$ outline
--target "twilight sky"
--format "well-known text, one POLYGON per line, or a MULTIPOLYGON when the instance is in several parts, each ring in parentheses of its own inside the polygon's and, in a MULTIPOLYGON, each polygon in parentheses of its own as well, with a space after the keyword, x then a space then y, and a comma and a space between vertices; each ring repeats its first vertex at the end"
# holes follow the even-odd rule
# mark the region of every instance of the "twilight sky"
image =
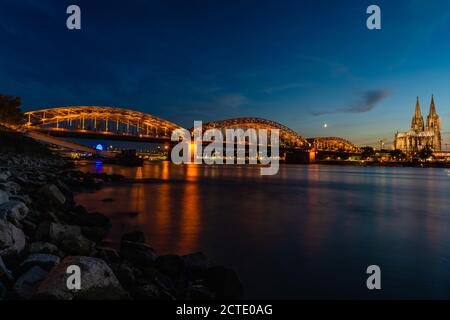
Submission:
POLYGON ((450 142, 450 0, 401 0, 391 1, 339 0, 290 1, 236 0, 159 0, 96 1, 64 0, 0 0, 0 93, 22 96, 25 110, 70 105, 106 105, 130 108, 152 114, 190 128, 195 120, 207 121, 242 116, 258 116, 285 124, 305 136, 341 136, 359 144, 375 145, 379 138, 392 143, 394 132, 408 129, 414 109, 416 96, 420 97, 424 116, 428 113, 431 94, 435 95, 437 111, 442 118, 444 143, 450 142), (80 5, 82 13, 82 30, 69 32, 66 27, 66 7, 71 4, 80 5), (376 3, 382 8, 382 31, 371 31, 366 28, 366 7, 376 3))

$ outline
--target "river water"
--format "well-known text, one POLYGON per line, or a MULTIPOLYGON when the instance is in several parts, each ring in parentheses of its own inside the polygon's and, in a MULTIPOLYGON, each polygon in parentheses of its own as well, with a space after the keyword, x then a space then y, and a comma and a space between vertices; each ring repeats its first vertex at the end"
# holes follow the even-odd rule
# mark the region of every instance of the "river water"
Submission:
POLYGON ((260 176, 260 168, 248 166, 207 166, 195 165, 177 166, 167 162, 147 163, 142 167, 130 168, 91 162, 79 162, 79 168, 84 171, 117 173, 133 180, 123 184, 105 187, 95 192, 78 194, 75 199, 91 211, 99 211, 109 216, 114 224, 109 239, 117 243, 122 233, 136 229, 145 232, 149 244, 160 254, 172 253, 181 254, 203 251, 217 263, 234 268, 243 282, 247 298, 326 299, 363 298, 450 298, 450 172, 446 169, 426 168, 353 167, 314 165, 282 165, 277 176, 260 176), (377 264, 381 269, 381 290, 369 291, 366 286, 366 267, 377 264), (112 202, 101 201, 112 197, 112 202))

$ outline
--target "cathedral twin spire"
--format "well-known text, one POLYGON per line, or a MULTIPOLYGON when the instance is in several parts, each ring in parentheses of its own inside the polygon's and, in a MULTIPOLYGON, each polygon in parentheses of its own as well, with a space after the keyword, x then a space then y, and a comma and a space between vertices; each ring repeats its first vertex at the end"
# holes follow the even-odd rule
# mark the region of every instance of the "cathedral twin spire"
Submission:
POLYGON ((423 116, 422 115, 419 100, 417 97, 414 115, 411 124, 411 129, 407 132, 396 133, 394 141, 394 148, 402 151, 408 154, 414 154, 426 148, 430 148, 433 152, 437 151, 441 151, 442 141, 440 129, 440 119, 436 112, 434 97, 432 95, 430 106, 429 113, 426 119, 426 127, 425 125, 423 116))
POLYGON ((416 102, 415 112, 413 118, 412 117, 411 129, 416 132, 423 132, 424 130, 424 123, 422 115, 419 101, 419 97, 417 97, 416 102))
POLYGON ((415 111, 414 115, 412 119, 411 129, 416 132, 420 132, 427 131, 440 131, 439 121, 439 117, 436 112, 434 98, 434 96, 432 96, 431 100, 429 113, 427 117, 426 129, 425 127, 423 118, 421 113, 421 109, 419 101, 419 97, 417 97, 415 111))

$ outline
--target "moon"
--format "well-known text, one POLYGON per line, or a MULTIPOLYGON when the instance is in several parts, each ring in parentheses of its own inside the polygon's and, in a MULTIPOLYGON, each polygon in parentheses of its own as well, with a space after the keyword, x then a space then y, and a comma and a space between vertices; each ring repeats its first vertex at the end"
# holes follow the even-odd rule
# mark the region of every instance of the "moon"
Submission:
POLYGON ((328 126, 327 122, 326 124, 325 122, 323 125, 323 128, 327 128, 328 126))

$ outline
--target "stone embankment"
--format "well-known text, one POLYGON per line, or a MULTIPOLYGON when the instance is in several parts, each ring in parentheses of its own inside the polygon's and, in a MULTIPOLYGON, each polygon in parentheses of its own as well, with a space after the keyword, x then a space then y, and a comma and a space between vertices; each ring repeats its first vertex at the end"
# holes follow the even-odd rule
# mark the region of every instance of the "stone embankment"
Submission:
MULTIPOLYGON (((85 173, 68 168, 66 161, 45 151, 37 152, 38 156, 22 151, 28 149, 22 144, 15 153, 13 145, 3 149, 1 145, 5 134, 0 137, 0 299, 171 299, 238 299, 243 297, 243 287, 235 272, 229 268, 213 265, 203 253, 199 252, 183 256, 173 255, 158 255, 146 242, 144 234, 138 231, 123 235, 119 250, 105 246, 103 240, 111 226, 109 219, 101 213, 88 211, 73 201, 73 192, 100 187, 104 184, 120 180, 121 176, 85 173), (68 289, 68 268, 75 265, 81 269, 81 290, 68 289)), ((31 143, 15 136, 17 143, 31 143)), ((42 150, 35 146, 30 149, 42 150)))

